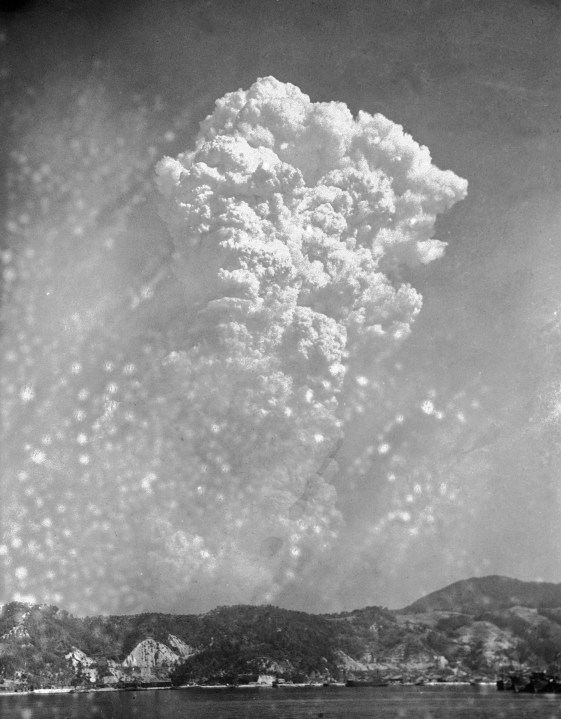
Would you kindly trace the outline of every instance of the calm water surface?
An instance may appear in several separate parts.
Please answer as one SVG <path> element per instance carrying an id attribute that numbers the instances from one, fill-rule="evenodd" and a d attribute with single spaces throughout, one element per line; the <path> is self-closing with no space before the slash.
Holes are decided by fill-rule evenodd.
<path id="1" fill-rule="evenodd" d="M 521 719 L 561 718 L 561 695 L 515 695 L 509 692 L 498 692 L 494 689 L 435 687 L 389 687 L 385 688 L 358 688 L 218 690 L 192 689 L 172 691 L 110 692 L 84 694 L 0 696 L 0 719 L 268 719 L 494 719 L 498 718 Z"/>

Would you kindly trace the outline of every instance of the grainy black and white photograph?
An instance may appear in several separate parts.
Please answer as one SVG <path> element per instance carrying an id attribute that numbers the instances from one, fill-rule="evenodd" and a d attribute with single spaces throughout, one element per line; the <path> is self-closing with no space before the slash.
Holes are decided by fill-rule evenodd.
<path id="1" fill-rule="evenodd" d="M 561 714 L 561 2 L 552 0 L 6 0 L 0 6 L 1 233 L 0 250 L 0 717 L 19 719 L 427 719 L 560 718 Z"/>

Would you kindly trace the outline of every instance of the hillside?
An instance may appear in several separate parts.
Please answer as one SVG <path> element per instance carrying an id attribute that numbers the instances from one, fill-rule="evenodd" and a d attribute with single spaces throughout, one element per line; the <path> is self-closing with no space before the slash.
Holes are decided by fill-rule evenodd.
<path id="1" fill-rule="evenodd" d="M 500 672 L 540 669 L 561 673 L 561 598 L 556 605 L 558 586 L 521 582 L 500 577 L 488 577 L 460 582 L 433 593 L 398 612 L 375 606 L 331 615 L 315 615 L 267 606 L 246 606 L 220 607 L 201 615 L 174 615 L 153 613 L 130 616 L 76 618 L 54 606 L 11 603 L 3 606 L 0 615 L 0 688 L 111 685 L 145 682 L 202 683 L 248 683 L 264 675 L 289 682 L 321 682 L 367 679 L 463 681 L 479 677 L 494 679 Z"/>
<path id="2" fill-rule="evenodd" d="M 519 605 L 538 609 L 540 608 L 561 607 L 561 584 L 541 582 L 526 582 L 501 576 L 490 576 L 459 581 L 423 597 L 401 611 L 405 613 L 414 613 L 438 611 L 452 611 L 473 614 L 480 612 L 503 609 Z"/>

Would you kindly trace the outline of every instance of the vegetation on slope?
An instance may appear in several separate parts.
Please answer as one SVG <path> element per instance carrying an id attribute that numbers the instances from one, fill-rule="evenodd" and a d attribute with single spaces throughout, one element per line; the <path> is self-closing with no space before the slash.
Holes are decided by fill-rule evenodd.
<path id="1" fill-rule="evenodd" d="M 540 669 L 561 673 L 561 598 L 555 607 L 555 585 L 544 586 L 491 577 L 454 584 L 398 612 L 376 607 L 329 615 L 314 615 L 267 606 L 246 606 L 220 607 L 202 615 L 176 615 L 152 613 L 130 616 L 76 618 L 56 607 L 9 603 L 0 611 L 0 678 L 38 686 L 57 686 L 91 681 L 85 666 L 72 667 L 68 654 L 76 649 L 86 654 L 87 667 L 93 667 L 99 679 L 123 665 L 124 659 L 148 637 L 176 652 L 177 660 L 173 666 L 155 667 L 178 683 L 232 683 L 253 680 L 260 674 L 270 674 L 288 681 L 325 680 L 398 675 L 406 679 L 428 677 L 458 680 L 479 675 L 492 678 L 503 670 Z M 515 598 L 528 604 L 512 604 Z M 180 645 L 189 649 L 181 656 Z"/>
<path id="2" fill-rule="evenodd" d="M 459 581 L 439 590 L 429 594 L 402 610 L 405 613 L 416 613 L 436 611 L 445 611 L 464 612 L 472 614 L 517 606 L 524 606 L 534 608 L 546 608 L 561 607 L 561 584 L 541 582 L 527 582 L 496 575 Z"/>

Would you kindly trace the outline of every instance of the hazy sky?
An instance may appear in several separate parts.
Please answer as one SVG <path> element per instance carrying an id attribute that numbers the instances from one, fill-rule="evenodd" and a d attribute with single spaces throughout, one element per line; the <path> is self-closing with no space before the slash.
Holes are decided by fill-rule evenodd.
<path id="1" fill-rule="evenodd" d="M 561 8 L 555 0 L 504 2 L 268 0 L 231 2 L 92 2 L 36 0 L 0 17 L 0 74 L 7 191 L 0 207 L 4 215 L 1 356 L 3 413 L 0 547 L 4 601 L 17 597 L 51 602 L 79 613 L 159 610 L 197 612 L 222 604 L 263 601 L 306 611 L 333 611 L 374 604 L 398 607 L 450 582 L 471 576 L 497 573 L 524 579 L 561 580 L 558 432 L 561 419 L 559 245 L 561 159 Z M 242 381 L 216 368 L 205 374 L 193 357 L 181 355 L 196 335 L 196 303 L 214 280 L 212 258 L 179 268 L 169 208 L 162 210 L 154 169 L 161 156 L 193 150 L 200 122 L 213 111 L 215 100 L 267 76 L 295 85 L 314 102 L 343 102 L 353 112 L 380 113 L 430 149 L 433 164 L 469 181 L 468 196 L 438 216 L 433 236 L 448 244 L 444 256 L 429 263 L 398 264 L 386 272 L 395 288 L 408 282 L 423 298 L 423 306 L 404 342 L 372 352 L 363 402 L 341 393 L 332 419 L 303 411 L 301 419 L 249 433 L 236 411 L 239 396 L 232 392 L 228 448 L 237 440 L 238 469 L 218 470 L 225 445 L 213 445 L 200 428 L 218 426 L 226 415 L 215 395 L 223 398 Z M 324 456 L 308 454 L 302 433 L 318 434 L 322 421 L 330 438 Z M 257 398 L 267 395 L 256 374 L 244 378 Z M 340 437 L 333 417 L 347 417 Z M 316 134 L 299 149 L 305 155 Z"/>

